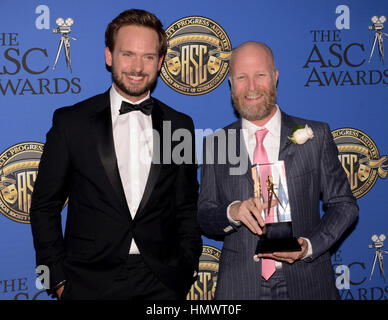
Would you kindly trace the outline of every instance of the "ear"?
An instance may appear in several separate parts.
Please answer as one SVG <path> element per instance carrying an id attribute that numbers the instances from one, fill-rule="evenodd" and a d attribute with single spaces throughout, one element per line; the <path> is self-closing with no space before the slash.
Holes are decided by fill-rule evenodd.
<path id="1" fill-rule="evenodd" d="M 112 54 L 109 48 L 107 46 L 105 49 L 105 58 L 106 66 L 107 64 L 110 68 L 112 65 Z"/>
<path id="2" fill-rule="evenodd" d="M 158 72 L 159 72 L 162 66 L 165 56 L 161 56 L 159 59 L 158 64 Z"/>
<path id="3" fill-rule="evenodd" d="M 277 84 L 279 76 L 279 72 L 276 68 L 275 77 L 275 84 Z"/>
<path id="4" fill-rule="evenodd" d="M 230 74 L 229 72 L 228 78 L 231 89 L 233 86 L 233 80 L 231 75 Z"/>

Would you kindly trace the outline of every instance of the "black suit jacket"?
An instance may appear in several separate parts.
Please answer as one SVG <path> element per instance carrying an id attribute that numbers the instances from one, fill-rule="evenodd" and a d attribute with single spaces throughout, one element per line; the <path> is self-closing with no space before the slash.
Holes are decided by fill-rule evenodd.
<path id="1" fill-rule="evenodd" d="M 109 91 L 74 105 L 56 110 L 53 117 L 53 125 L 48 133 L 32 198 L 30 213 L 37 265 L 47 265 L 50 269 L 50 284 L 51 290 L 59 281 L 66 280 L 66 285 L 71 286 L 71 298 L 96 299 L 111 284 L 128 257 L 131 239 L 135 241 L 145 262 L 166 286 L 180 293 L 187 291 L 190 287 L 202 248 L 202 241 L 196 220 L 198 191 L 197 168 L 195 163 L 194 128 L 191 118 L 172 109 L 155 98 L 152 114 L 153 128 L 159 133 L 160 139 L 154 138 L 154 154 L 144 194 L 135 217 L 133 221 L 126 201 L 118 170 L 113 139 Z M 181 141 L 172 141 L 168 130 L 163 130 L 163 122 L 171 127 L 171 133 L 178 129 L 187 129 L 191 134 L 191 163 L 174 164 L 174 162 L 162 164 L 163 152 L 170 152 L 166 147 L 173 149 Z M 63 236 L 61 222 L 61 211 L 68 198 L 68 206 L 65 231 Z"/>

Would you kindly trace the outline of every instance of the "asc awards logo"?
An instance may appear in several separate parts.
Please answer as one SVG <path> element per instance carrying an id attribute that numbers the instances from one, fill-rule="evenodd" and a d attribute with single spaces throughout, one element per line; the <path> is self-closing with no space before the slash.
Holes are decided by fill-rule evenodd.
<path id="1" fill-rule="evenodd" d="M 203 247 L 202 254 L 200 257 L 199 268 L 197 281 L 193 284 L 187 296 L 187 300 L 213 300 L 217 282 L 219 264 L 219 260 L 221 252 L 220 250 L 212 246 L 204 245 Z"/>
<path id="2" fill-rule="evenodd" d="M 19 223 L 30 223 L 29 211 L 34 184 L 37 176 L 39 163 L 43 150 L 43 144 L 36 142 L 24 142 L 12 146 L 3 152 L 0 156 L 0 212 L 8 218 Z"/>
<path id="3" fill-rule="evenodd" d="M 341 128 L 333 131 L 332 134 L 339 151 L 339 158 L 348 177 L 353 194 L 356 198 L 360 198 L 370 191 L 379 177 L 385 179 L 388 174 L 388 156 L 381 156 L 377 147 L 371 138 L 363 132 L 359 130 L 351 128 Z"/>
<path id="4" fill-rule="evenodd" d="M 166 84 L 174 90 L 185 95 L 201 95 L 209 92 L 213 90 L 222 83 L 228 73 L 229 67 L 229 60 L 232 48 L 230 41 L 225 31 L 215 22 L 205 17 L 195 16 L 183 18 L 175 22 L 166 29 L 168 44 L 167 52 L 164 63 L 161 70 L 161 77 Z"/>

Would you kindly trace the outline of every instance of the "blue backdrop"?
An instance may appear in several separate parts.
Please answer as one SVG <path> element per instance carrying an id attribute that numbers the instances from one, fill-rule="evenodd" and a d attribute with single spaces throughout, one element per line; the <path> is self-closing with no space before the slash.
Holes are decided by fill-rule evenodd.
<path id="1" fill-rule="evenodd" d="M 387 169 L 384 155 L 388 154 L 387 124 L 388 114 L 388 68 L 379 57 L 378 45 L 368 63 L 376 30 L 370 30 L 372 16 L 388 15 L 388 2 L 384 0 L 357 1 L 321 0 L 286 0 L 264 1 L 260 0 L 188 1 L 151 0 L 81 1 L 20 1 L 2 0 L 0 4 L 1 19 L 0 24 L 0 114 L 2 133 L 0 137 L 0 187 L 1 191 L 0 220 L 0 299 L 49 299 L 35 283 L 35 260 L 28 215 L 28 206 L 35 176 L 34 165 L 25 161 L 39 159 L 39 143 L 45 143 L 45 134 L 50 128 L 53 111 L 59 107 L 72 104 L 108 89 L 111 83 L 111 74 L 105 70 L 104 51 L 104 34 L 107 24 L 124 9 L 141 8 L 155 13 L 166 28 L 183 17 L 200 16 L 214 21 L 225 31 L 233 47 L 247 40 L 257 40 L 267 43 L 273 50 L 280 75 L 278 87 L 278 105 L 286 112 L 293 115 L 328 122 L 332 130 L 351 127 L 351 132 L 361 132 L 357 139 L 346 138 L 341 142 L 359 146 L 368 139 L 374 142 L 374 147 L 369 143 L 369 151 L 379 162 L 377 167 L 370 168 L 377 178 L 370 183 L 370 190 L 359 197 L 360 217 L 355 228 L 334 251 L 332 260 L 337 274 L 337 283 L 343 299 L 388 300 L 388 287 L 376 264 L 373 276 L 369 279 L 376 250 L 370 247 L 372 234 L 388 234 L 387 181 L 384 175 L 376 175 L 379 167 L 380 173 Z M 236 119 L 231 103 L 229 86 L 227 78 L 212 91 L 201 95 L 188 95 L 174 91 L 160 77 L 153 95 L 169 105 L 191 116 L 197 129 L 215 129 L 223 127 Z M 63 47 L 56 68 L 52 70 L 61 35 L 53 33 L 57 17 L 73 17 L 71 48 L 72 73 L 66 66 Z M 354 193 L 364 181 L 356 175 L 362 155 L 353 149 L 341 158 L 350 178 L 355 177 L 359 185 L 354 187 Z M 204 238 L 204 243 L 222 249 L 222 242 Z M 17 207 L 23 211 L 20 217 L 12 216 L 12 209 Z M 197 153 L 200 159 L 202 141 L 198 141 Z M 22 169 L 12 166 L 21 162 Z M 16 178 L 16 172 L 22 172 L 21 178 Z M 387 45 L 388 36 L 382 35 Z"/>

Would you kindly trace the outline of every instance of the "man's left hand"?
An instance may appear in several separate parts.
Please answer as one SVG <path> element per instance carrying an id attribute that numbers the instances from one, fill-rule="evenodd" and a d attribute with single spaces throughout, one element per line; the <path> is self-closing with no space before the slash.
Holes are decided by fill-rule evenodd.
<path id="1" fill-rule="evenodd" d="M 306 240 L 298 237 L 298 241 L 301 247 L 301 251 L 283 252 L 264 253 L 260 253 L 256 256 L 259 258 L 267 258 L 282 262 L 286 262 L 291 264 L 305 257 L 308 251 L 308 244 Z"/>

